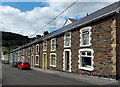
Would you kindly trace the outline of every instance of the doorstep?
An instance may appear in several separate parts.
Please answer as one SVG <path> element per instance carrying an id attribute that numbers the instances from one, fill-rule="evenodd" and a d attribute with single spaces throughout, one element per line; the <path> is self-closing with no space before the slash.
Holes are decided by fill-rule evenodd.
<path id="1" fill-rule="evenodd" d="M 44 73 L 51 74 L 57 76 L 66 78 L 70 79 L 74 79 L 74 80 L 86 82 L 92 85 L 120 85 L 120 82 L 114 79 L 103 78 L 94 76 L 91 76 L 79 74 L 70 73 L 58 71 L 46 69 L 36 68 L 37 67 L 32 67 L 31 69 L 39 71 Z"/>

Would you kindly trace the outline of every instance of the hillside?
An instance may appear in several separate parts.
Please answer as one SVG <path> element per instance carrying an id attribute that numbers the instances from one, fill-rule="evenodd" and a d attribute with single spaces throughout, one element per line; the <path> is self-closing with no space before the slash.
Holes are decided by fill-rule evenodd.
<path id="1" fill-rule="evenodd" d="M 2 38 L 1 37 L 2 41 L 1 39 L 0 42 L 1 46 L 0 44 L 1 48 L 0 46 L 0 52 L 3 51 L 9 51 L 14 49 L 18 47 L 23 45 L 24 44 L 29 42 L 30 40 L 31 39 L 27 37 L 29 36 L 24 36 L 22 35 L 9 32 L 6 32 L 0 31 L 0 34 Z"/>

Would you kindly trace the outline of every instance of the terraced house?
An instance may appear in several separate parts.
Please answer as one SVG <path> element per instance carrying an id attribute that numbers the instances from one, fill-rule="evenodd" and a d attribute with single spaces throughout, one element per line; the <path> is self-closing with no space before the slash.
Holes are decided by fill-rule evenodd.
<path id="1" fill-rule="evenodd" d="M 45 35 L 29 43 L 10 52 L 9 54 L 13 55 L 11 58 L 13 59 L 17 59 L 19 58 L 19 61 L 29 61 L 32 67 L 37 67 L 45 69 L 49 69 L 62 71 L 74 73 L 89 75 L 95 76 L 108 77 L 118 79 L 120 79 L 120 38 L 119 40 L 120 34 L 120 2 L 116 2 L 116 3 L 110 5 L 91 14 L 86 16 L 77 21 L 75 21 L 71 23 L 67 23 L 61 28 L 55 31 Z M 18 55 L 17 52 L 19 52 L 19 57 L 14 55 Z"/>

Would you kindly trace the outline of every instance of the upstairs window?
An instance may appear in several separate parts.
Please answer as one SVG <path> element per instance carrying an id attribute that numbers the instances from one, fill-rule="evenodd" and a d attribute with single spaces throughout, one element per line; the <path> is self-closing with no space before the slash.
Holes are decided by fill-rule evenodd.
<path id="1" fill-rule="evenodd" d="M 67 32 L 66 34 L 65 32 L 64 39 L 64 47 L 70 47 L 71 45 L 71 32 Z"/>
<path id="2" fill-rule="evenodd" d="M 36 52 L 39 52 L 39 44 L 37 44 L 36 47 Z"/>
<path id="3" fill-rule="evenodd" d="M 44 41 L 43 44 L 43 51 L 47 51 L 47 41 Z"/>
<path id="4" fill-rule="evenodd" d="M 80 47 L 91 46 L 91 30 L 90 32 L 91 28 L 92 27 L 87 27 L 80 30 Z"/>
<path id="5" fill-rule="evenodd" d="M 51 40 L 51 51 L 56 51 L 56 39 L 55 38 Z"/>

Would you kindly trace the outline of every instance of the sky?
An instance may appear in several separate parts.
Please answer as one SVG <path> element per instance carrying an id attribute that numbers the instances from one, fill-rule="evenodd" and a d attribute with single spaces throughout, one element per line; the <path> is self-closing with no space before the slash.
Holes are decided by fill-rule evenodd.
<path id="1" fill-rule="evenodd" d="M 0 4 L 0 29 L 3 31 L 17 33 L 25 36 L 34 37 L 36 35 L 42 35 L 44 31 L 48 31 L 51 32 L 60 28 L 63 26 L 67 18 L 79 19 L 87 15 L 87 13 L 90 14 L 110 4 L 114 2 L 115 1 L 109 2 L 78 2 L 75 4 L 60 16 L 55 20 L 48 25 L 47 27 L 43 28 L 42 27 L 44 26 L 50 21 L 54 18 L 69 6 L 74 2 L 52 2 L 48 1 L 44 2 L 37 1 L 39 2 L 11 2 L 5 1 L 7 2 L 2 2 L 2 4 Z M 34 35 L 33 35 L 36 31 L 37 33 Z"/>

